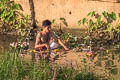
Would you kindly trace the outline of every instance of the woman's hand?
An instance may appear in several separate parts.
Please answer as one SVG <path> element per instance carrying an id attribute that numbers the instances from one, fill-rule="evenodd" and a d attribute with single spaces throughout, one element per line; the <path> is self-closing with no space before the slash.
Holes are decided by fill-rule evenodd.
<path id="1" fill-rule="evenodd" d="M 64 47 L 64 49 L 68 51 L 69 49 L 70 48 Z"/>
<path id="2" fill-rule="evenodd" d="M 47 49 L 47 50 L 51 49 L 49 47 L 49 44 L 45 43 L 44 45 Z"/>

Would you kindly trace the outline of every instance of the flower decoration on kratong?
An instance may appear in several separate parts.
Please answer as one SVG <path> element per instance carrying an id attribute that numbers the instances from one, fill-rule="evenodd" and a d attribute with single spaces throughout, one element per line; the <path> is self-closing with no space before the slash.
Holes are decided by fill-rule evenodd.
<path id="1" fill-rule="evenodd" d="M 77 41 L 77 37 L 72 35 L 73 34 L 67 33 L 65 33 L 60 36 L 63 41 L 66 42 L 73 41 L 71 42 Z"/>
<path id="2" fill-rule="evenodd" d="M 34 54 L 39 53 L 37 54 L 41 53 L 44 54 L 45 53 L 49 53 L 51 51 L 47 50 L 41 50 L 37 49 L 33 49 L 29 51 L 31 52 L 29 53 L 36 53 Z"/>
<path id="3" fill-rule="evenodd" d="M 106 53 L 109 53 L 109 51 L 110 50 L 106 49 Z"/>
<path id="4" fill-rule="evenodd" d="M 38 52 L 34 49 L 31 51 L 34 53 Z"/>
<path id="5" fill-rule="evenodd" d="M 103 47 L 98 48 L 101 50 L 102 50 L 106 49 Z"/>
<path id="6" fill-rule="evenodd" d="M 118 26 L 120 26 L 120 20 L 118 23 Z"/>
<path id="7" fill-rule="evenodd" d="M 20 50 L 23 49 L 21 50 L 25 50 L 29 49 L 29 43 L 27 42 L 12 42 L 11 44 L 10 42 L 10 47 L 15 48 Z"/>
<path id="8" fill-rule="evenodd" d="M 57 49 L 52 50 L 55 52 L 59 52 L 61 50 Z"/>
<path id="9" fill-rule="evenodd" d="M 89 57 L 90 57 L 94 55 L 94 52 L 90 51 L 87 53 L 88 58 Z"/>
<path id="10" fill-rule="evenodd" d="M 63 42 L 70 48 L 76 48 L 77 46 L 76 42 L 77 44 L 78 42 L 78 37 L 73 35 L 69 33 L 63 33 L 59 36 L 60 38 L 60 40 L 61 38 Z M 56 33 L 56 35 L 57 35 L 57 34 Z"/>
<path id="11" fill-rule="evenodd" d="M 69 38 L 68 38 L 64 40 L 64 43 L 66 43 L 71 39 Z"/>

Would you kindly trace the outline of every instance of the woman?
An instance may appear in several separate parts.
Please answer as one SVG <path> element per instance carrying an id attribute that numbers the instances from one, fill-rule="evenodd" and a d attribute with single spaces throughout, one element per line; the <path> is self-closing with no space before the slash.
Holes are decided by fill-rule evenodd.
<path id="1" fill-rule="evenodd" d="M 42 31 L 39 32 L 36 37 L 35 48 L 40 50 L 40 51 L 44 50 L 48 50 L 50 53 L 51 48 L 49 44 L 50 44 L 54 41 L 58 42 L 65 50 L 70 50 L 66 47 L 68 46 L 65 46 L 63 42 L 52 32 L 51 31 L 51 22 L 48 20 L 44 20 L 42 23 Z M 45 57 L 43 55 L 43 53 L 40 53 L 40 54 L 44 59 Z M 48 55 L 50 54 L 48 53 L 47 53 Z"/>

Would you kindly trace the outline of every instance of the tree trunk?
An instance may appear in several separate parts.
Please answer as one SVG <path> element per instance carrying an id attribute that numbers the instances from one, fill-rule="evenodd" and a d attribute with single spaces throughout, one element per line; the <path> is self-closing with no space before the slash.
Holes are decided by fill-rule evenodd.
<path id="1" fill-rule="evenodd" d="M 37 26 L 36 24 L 35 15 L 34 4 L 33 0 L 29 0 L 29 2 L 31 14 L 32 26 L 34 30 Z"/>

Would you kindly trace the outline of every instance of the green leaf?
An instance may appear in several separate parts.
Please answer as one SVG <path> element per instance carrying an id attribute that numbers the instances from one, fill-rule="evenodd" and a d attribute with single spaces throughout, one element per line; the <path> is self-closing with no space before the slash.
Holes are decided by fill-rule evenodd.
<path id="1" fill-rule="evenodd" d="M 84 63 L 87 63 L 87 61 L 85 57 L 83 60 Z"/>
<path id="2" fill-rule="evenodd" d="M 101 20 L 101 16 L 98 16 L 97 18 L 97 22 L 100 22 Z"/>
<path id="3" fill-rule="evenodd" d="M 6 16 L 7 11 L 5 10 L 3 10 L 2 15 L 1 13 L 0 17 L 3 18 Z"/>
<path id="4" fill-rule="evenodd" d="M 115 59 L 115 55 L 113 53 L 112 55 L 112 60 L 114 60 Z"/>
<path id="5" fill-rule="evenodd" d="M 85 18 L 84 18 L 82 22 L 84 24 L 89 20 Z"/>
<path id="6" fill-rule="evenodd" d="M 104 17 L 107 17 L 108 15 L 109 14 L 105 11 L 102 13 Z"/>
<path id="7" fill-rule="evenodd" d="M 11 19 L 11 17 L 15 16 L 13 15 L 13 11 L 12 10 L 6 18 L 7 21 L 10 21 Z"/>
<path id="8" fill-rule="evenodd" d="M 110 15 L 110 17 L 114 20 L 116 20 L 116 15 L 113 11 Z"/>
<path id="9" fill-rule="evenodd" d="M 118 69 L 116 68 L 115 68 L 111 70 L 111 73 L 115 75 L 119 74 L 118 73 Z"/>
<path id="10" fill-rule="evenodd" d="M 81 20 L 78 21 L 78 26 L 82 25 L 81 24 Z"/>
<path id="11" fill-rule="evenodd" d="M 54 18 L 52 21 L 53 25 L 54 24 L 56 20 Z"/>
<path id="12" fill-rule="evenodd" d="M 114 77 L 110 79 L 112 80 L 117 80 L 114 78 Z"/>
<path id="13" fill-rule="evenodd" d="M 13 9 L 18 10 L 22 10 L 22 8 L 20 4 L 14 4 L 12 7 Z"/>
<path id="14" fill-rule="evenodd" d="M 3 8 L 0 12 L 0 18 L 2 18 L 4 13 L 4 9 Z"/>
<path id="15" fill-rule="evenodd" d="M 112 25 L 112 23 L 110 23 L 109 22 L 108 27 L 111 27 Z"/>
<path id="16" fill-rule="evenodd" d="M 108 26 L 107 29 L 109 31 L 113 30 L 112 29 L 112 23 L 110 23 L 106 26 Z"/>
<path id="17" fill-rule="evenodd" d="M 91 11 L 93 12 L 89 12 L 87 16 L 89 16 L 93 17 L 95 15 L 95 11 Z"/>
<path id="18" fill-rule="evenodd" d="M 90 16 L 92 12 L 89 12 L 87 16 Z"/>
<path id="19" fill-rule="evenodd" d="M 0 7 L 4 6 L 2 5 L 4 4 L 0 3 Z"/>
<path id="20" fill-rule="evenodd" d="M 106 66 L 109 67 L 115 64 L 114 63 L 112 60 L 108 60 L 106 63 Z"/>
<path id="21" fill-rule="evenodd" d="M 60 20 L 64 20 L 65 22 L 65 18 L 61 17 L 60 16 Z"/>
<path id="22" fill-rule="evenodd" d="M 0 0 L 0 2 L 8 2 L 8 0 Z"/>
<path id="23" fill-rule="evenodd" d="M 96 30 L 97 29 L 97 25 L 92 25 L 94 26 L 90 26 L 89 29 L 91 31 Z"/>
<path id="24" fill-rule="evenodd" d="M 89 27 L 93 25 L 95 23 L 90 19 L 89 23 Z"/>
<path id="25" fill-rule="evenodd" d="M 91 14 L 91 18 L 92 17 L 95 15 L 95 11 L 94 10 Z"/>

